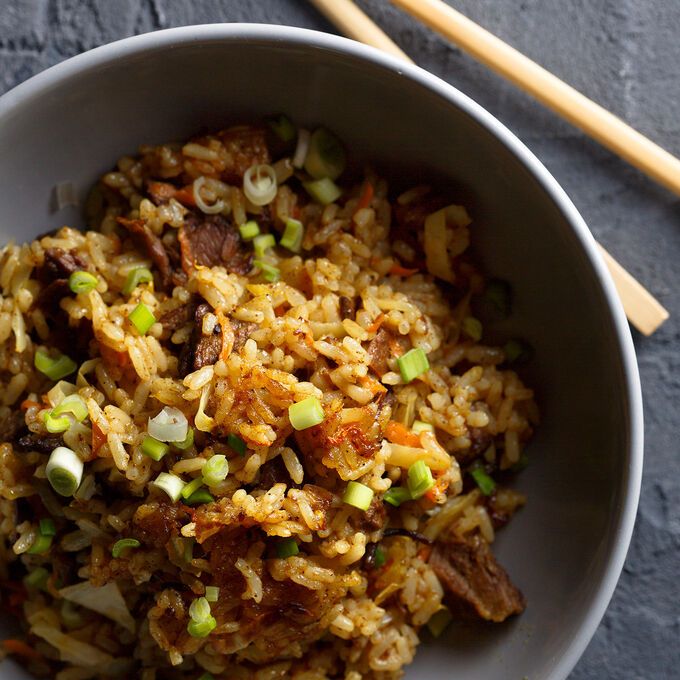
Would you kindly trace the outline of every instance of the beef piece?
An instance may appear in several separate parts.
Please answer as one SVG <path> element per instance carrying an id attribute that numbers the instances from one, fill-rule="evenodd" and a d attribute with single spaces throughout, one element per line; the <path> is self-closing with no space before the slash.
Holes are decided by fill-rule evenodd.
<path id="1" fill-rule="evenodd" d="M 59 278 L 52 281 L 48 284 L 42 287 L 35 302 L 35 306 L 48 316 L 54 317 L 58 312 L 60 308 L 60 302 L 63 297 L 71 294 L 68 280 L 64 278 Z"/>
<path id="2" fill-rule="evenodd" d="M 386 522 L 387 518 L 387 511 L 383 502 L 375 497 L 367 510 L 356 517 L 356 530 L 365 533 L 370 533 L 382 529 Z"/>
<path id="3" fill-rule="evenodd" d="M 260 467 L 260 480 L 258 486 L 264 489 L 269 489 L 275 484 L 280 483 L 291 484 L 291 480 L 286 467 L 281 456 L 277 456 Z"/>
<path id="4" fill-rule="evenodd" d="M 392 336 L 390 332 L 380 327 L 373 340 L 369 344 L 367 350 L 370 357 L 370 368 L 380 377 L 389 370 L 387 362 L 391 355 L 390 343 Z"/>
<path id="5" fill-rule="evenodd" d="M 211 311 L 211 307 L 205 303 L 201 303 L 196 308 L 194 314 L 194 321 L 195 325 L 189 342 L 183 346 L 179 359 L 179 369 L 180 375 L 184 376 L 205 366 L 216 363 L 219 358 L 222 346 L 222 334 L 220 326 L 216 324 L 214 331 L 210 336 L 203 335 L 202 328 L 202 321 L 204 316 Z"/>
<path id="6" fill-rule="evenodd" d="M 183 270 L 188 276 L 194 267 L 198 265 L 210 267 L 222 265 L 231 273 L 245 275 L 251 270 L 252 252 L 243 246 L 238 229 L 221 215 L 212 215 L 200 217 L 192 213 L 186 216 L 178 237 L 180 245 Z"/>
<path id="7" fill-rule="evenodd" d="M 215 364 L 219 358 L 222 346 L 221 333 L 217 334 L 214 333 L 210 336 L 204 336 L 200 338 L 195 348 L 193 364 L 193 370 L 197 370 L 207 365 Z"/>
<path id="8" fill-rule="evenodd" d="M 60 279 L 67 279 L 74 272 L 87 269 L 87 263 L 74 251 L 65 251 L 60 248 L 47 248 L 45 251 L 43 264 L 36 270 L 36 276 L 41 283 L 48 284 Z"/>
<path id="9" fill-rule="evenodd" d="M 136 245 L 139 249 L 147 254 L 159 271 L 163 288 L 168 288 L 172 282 L 172 269 L 168 254 L 160 238 L 154 234 L 146 224 L 144 220 L 138 219 L 132 220 L 120 217 L 116 220 L 131 234 Z"/>
<path id="10" fill-rule="evenodd" d="M 234 319 L 230 319 L 230 324 L 234 333 L 234 342 L 232 350 L 234 352 L 238 352 L 244 345 L 252 333 L 258 326 L 257 324 L 249 322 L 245 322 Z"/>
<path id="11" fill-rule="evenodd" d="M 182 522 L 180 517 L 186 513 L 177 506 L 162 502 L 152 502 L 138 507 L 132 519 L 133 535 L 143 543 L 158 548 L 162 548 L 166 546 L 171 537 L 179 535 Z"/>
<path id="12" fill-rule="evenodd" d="M 432 213 L 444 207 L 450 202 L 445 197 L 429 193 L 424 196 L 406 205 L 395 205 L 395 220 L 392 226 L 390 236 L 393 241 L 399 240 L 408 245 L 414 251 L 414 256 L 410 259 L 402 258 L 408 265 L 421 269 L 426 269 L 422 237 L 425 219 Z"/>
<path id="13" fill-rule="evenodd" d="M 186 325 L 188 323 L 194 318 L 195 310 L 195 304 L 189 302 L 165 313 L 159 320 L 165 330 L 171 333 Z"/>
<path id="14" fill-rule="evenodd" d="M 226 153 L 225 166 L 220 175 L 224 182 L 241 185 L 246 169 L 255 164 L 267 164 L 271 161 L 266 142 L 266 132 L 264 127 L 243 125 L 230 128 L 217 134 L 225 149 Z"/>
<path id="15" fill-rule="evenodd" d="M 345 296 L 340 296 L 339 301 L 339 307 L 340 315 L 341 319 L 349 319 L 354 320 L 356 312 L 355 304 L 354 300 Z"/>
<path id="16" fill-rule="evenodd" d="M 507 574 L 496 561 L 487 543 L 479 536 L 464 540 L 449 535 L 445 540 L 436 543 L 430 557 L 429 562 L 443 586 L 446 594 L 445 599 L 452 612 L 462 618 L 478 618 L 499 623 L 512 615 L 521 613 L 525 607 L 525 600 L 522 594 L 511 582 Z"/>
<path id="17" fill-rule="evenodd" d="M 19 437 L 13 442 L 16 449 L 24 452 L 35 451 L 46 454 L 51 454 L 54 449 L 64 444 L 62 437 L 58 435 L 44 435 L 30 432 Z"/>

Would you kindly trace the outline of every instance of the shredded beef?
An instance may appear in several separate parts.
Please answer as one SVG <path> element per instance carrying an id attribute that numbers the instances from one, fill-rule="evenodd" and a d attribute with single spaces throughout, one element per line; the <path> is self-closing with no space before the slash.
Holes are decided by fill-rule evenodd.
<path id="1" fill-rule="evenodd" d="M 166 546 L 171 537 L 179 535 L 182 522 L 181 516 L 186 513 L 177 506 L 162 502 L 152 502 L 138 507 L 132 519 L 133 535 L 143 543 L 157 548 L 161 548 Z"/>
<path id="2" fill-rule="evenodd" d="M 183 346 L 179 358 L 179 375 L 184 376 L 205 366 L 216 363 L 219 358 L 222 346 L 222 334 L 220 326 L 216 324 L 214 331 L 210 336 L 203 335 L 202 328 L 202 321 L 204 316 L 212 310 L 209 304 L 201 303 L 196 308 L 194 314 L 194 321 L 195 325 L 189 342 Z"/>
<path id="3" fill-rule="evenodd" d="M 194 317 L 196 307 L 194 303 L 189 302 L 167 312 L 162 316 L 159 320 L 165 331 L 173 332 L 184 326 L 191 321 Z"/>
<path id="4" fill-rule="evenodd" d="M 120 217 L 119 216 L 118 221 L 131 235 L 137 247 L 147 254 L 159 271 L 163 288 L 168 288 L 172 282 L 172 269 L 168 253 L 160 238 L 154 234 L 146 224 L 144 220 L 138 219 L 132 220 Z"/>
<path id="5" fill-rule="evenodd" d="M 263 127 L 255 126 L 236 126 L 220 132 L 217 136 L 225 147 L 226 155 L 225 166 L 221 174 L 223 181 L 232 184 L 242 184 L 243 176 L 247 169 L 255 164 L 267 164 L 271 161 L 266 142 L 266 132 Z"/>
<path id="6" fill-rule="evenodd" d="M 52 453 L 53 450 L 59 446 L 63 446 L 63 440 L 61 436 L 57 435 L 44 435 L 30 432 L 21 436 L 13 442 L 16 449 L 25 452 L 35 451 L 46 454 Z"/>
<path id="7" fill-rule="evenodd" d="M 387 362 L 391 355 L 390 342 L 392 336 L 390 332 L 380 327 L 373 340 L 369 344 L 367 350 L 370 357 L 370 368 L 380 377 L 389 370 Z"/>
<path id="8" fill-rule="evenodd" d="M 44 263 L 36 270 L 36 276 L 39 281 L 44 284 L 49 284 L 60 279 L 67 279 L 74 272 L 87 269 L 87 263 L 74 251 L 65 251 L 60 248 L 46 248 L 44 255 Z"/>
<path id="9" fill-rule="evenodd" d="M 230 319 L 230 324 L 234 333 L 234 342 L 232 350 L 234 352 L 238 352 L 244 345 L 252 333 L 258 326 L 257 324 L 249 322 L 240 321 L 234 318 Z"/>
<path id="10" fill-rule="evenodd" d="M 182 266 L 187 276 L 196 265 L 210 267 L 223 265 L 229 272 L 244 275 L 251 270 L 252 255 L 251 251 L 243 246 L 238 229 L 221 215 L 212 215 L 200 217 L 192 212 L 186 216 L 178 235 L 181 251 Z"/>
<path id="11" fill-rule="evenodd" d="M 430 556 L 429 562 L 443 586 L 446 593 L 445 599 L 452 612 L 461 618 L 478 618 L 499 623 L 512 615 L 521 613 L 525 607 L 525 600 L 522 594 L 511 582 L 507 574 L 496 561 L 486 541 L 477 536 L 466 540 L 459 539 L 452 535 L 445 539 L 437 542 Z"/>
<path id="12" fill-rule="evenodd" d="M 274 484 L 281 483 L 291 484 L 291 480 L 286 467 L 281 456 L 277 457 L 263 464 L 260 469 L 260 480 L 258 486 L 264 489 L 270 489 Z"/>

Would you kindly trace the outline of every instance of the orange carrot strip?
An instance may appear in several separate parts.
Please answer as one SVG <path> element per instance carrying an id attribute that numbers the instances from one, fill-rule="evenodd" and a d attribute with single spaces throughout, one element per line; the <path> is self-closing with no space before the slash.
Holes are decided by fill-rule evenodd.
<path id="1" fill-rule="evenodd" d="M 418 435 L 408 429 L 406 426 L 399 422 L 390 420 L 385 429 L 385 435 L 388 440 L 393 443 L 412 447 L 421 448 L 420 439 Z"/>
<path id="2" fill-rule="evenodd" d="M 370 326 L 365 330 L 370 333 L 377 332 L 383 323 L 385 318 L 384 314 L 380 314 Z"/>
<path id="3" fill-rule="evenodd" d="M 41 655 L 24 641 L 16 639 L 7 639 L 2 641 L 2 645 L 7 653 L 14 654 L 31 659 L 42 659 Z"/>
<path id="4" fill-rule="evenodd" d="M 354 214 L 360 210 L 368 207 L 370 204 L 374 196 L 374 188 L 371 182 L 366 180 L 363 185 L 361 194 Z"/>
<path id="5" fill-rule="evenodd" d="M 41 405 L 40 403 L 32 400 L 27 399 L 23 401 L 22 401 L 20 405 L 20 409 L 24 411 L 25 411 L 32 407 L 40 407 Z"/>
<path id="6" fill-rule="evenodd" d="M 103 444 L 107 442 L 107 437 L 105 433 L 101 430 L 97 423 L 92 423 L 92 453 L 95 457 Z"/>
<path id="7" fill-rule="evenodd" d="M 402 277 L 408 277 L 413 275 L 419 272 L 419 269 L 415 268 L 410 269 L 406 268 L 399 264 L 400 263 L 395 262 L 391 267 L 389 271 L 390 274 Z"/>
<path id="8" fill-rule="evenodd" d="M 177 189 L 174 185 L 166 182 L 148 182 L 148 192 L 153 196 L 163 200 L 168 200 L 176 195 Z"/>
<path id="9" fill-rule="evenodd" d="M 175 191 L 174 198 L 184 205 L 195 206 L 196 204 L 193 189 L 193 185 L 188 185 L 184 187 Z"/>

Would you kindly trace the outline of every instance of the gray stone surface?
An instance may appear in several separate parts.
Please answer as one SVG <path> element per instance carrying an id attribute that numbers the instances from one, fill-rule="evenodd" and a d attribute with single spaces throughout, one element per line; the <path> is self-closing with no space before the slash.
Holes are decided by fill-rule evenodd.
<path id="1" fill-rule="evenodd" d="M 671 292 L 680 290 L 680 200 L 660 188 L 515 89 L 387 4 L 386 0 L 361 0 L 362 4 L 418 63 L 465 91 L 515 131 L 543 161 L 574 200 L 594 233 L 671 311 L 671 320 L 650 340 L 635 334 L 645 396 L 647 439 L 642 501 L 631 550 L 614 599 L 591 645 L 571 677 L 575 680 L 678 678 L 680 674 L 680 461 L 677 437 L 679 432 L 680 358 L 676 348 L 680 332 L 680 301 Z M 455 0 L 456 7 L 610 109 L 676 154 L 680 154 L 680 40 L 680 3 L 675 0 Z M 128 35 L 171 26 L 224 21 L 247 21 L 288 24 L 324 30 L 333 29 L 302 0 L 0 0 L 0 93 L 54 63 L 90 48 Z"/>

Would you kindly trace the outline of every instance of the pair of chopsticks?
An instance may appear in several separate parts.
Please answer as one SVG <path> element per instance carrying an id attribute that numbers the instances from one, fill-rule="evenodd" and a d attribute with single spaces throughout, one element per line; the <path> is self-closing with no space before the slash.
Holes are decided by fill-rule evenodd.
<path id="1" fill-rule="evenodd" d="M 531 95 L 587 134 L 661 184 L 680 195 L 680 161 L 606 110 L 498 38 L 440 0 L 390 0 L 395 4 Z M 630 323 L 645 335 L 651 335 L 669 316 L 667 310 L 600 245 L 600 251 L 615 285 Z M 375 47 L 407 61 L 413 61 L 351 0 L 310 0 L 343 34 L 356 40 Z"/>

